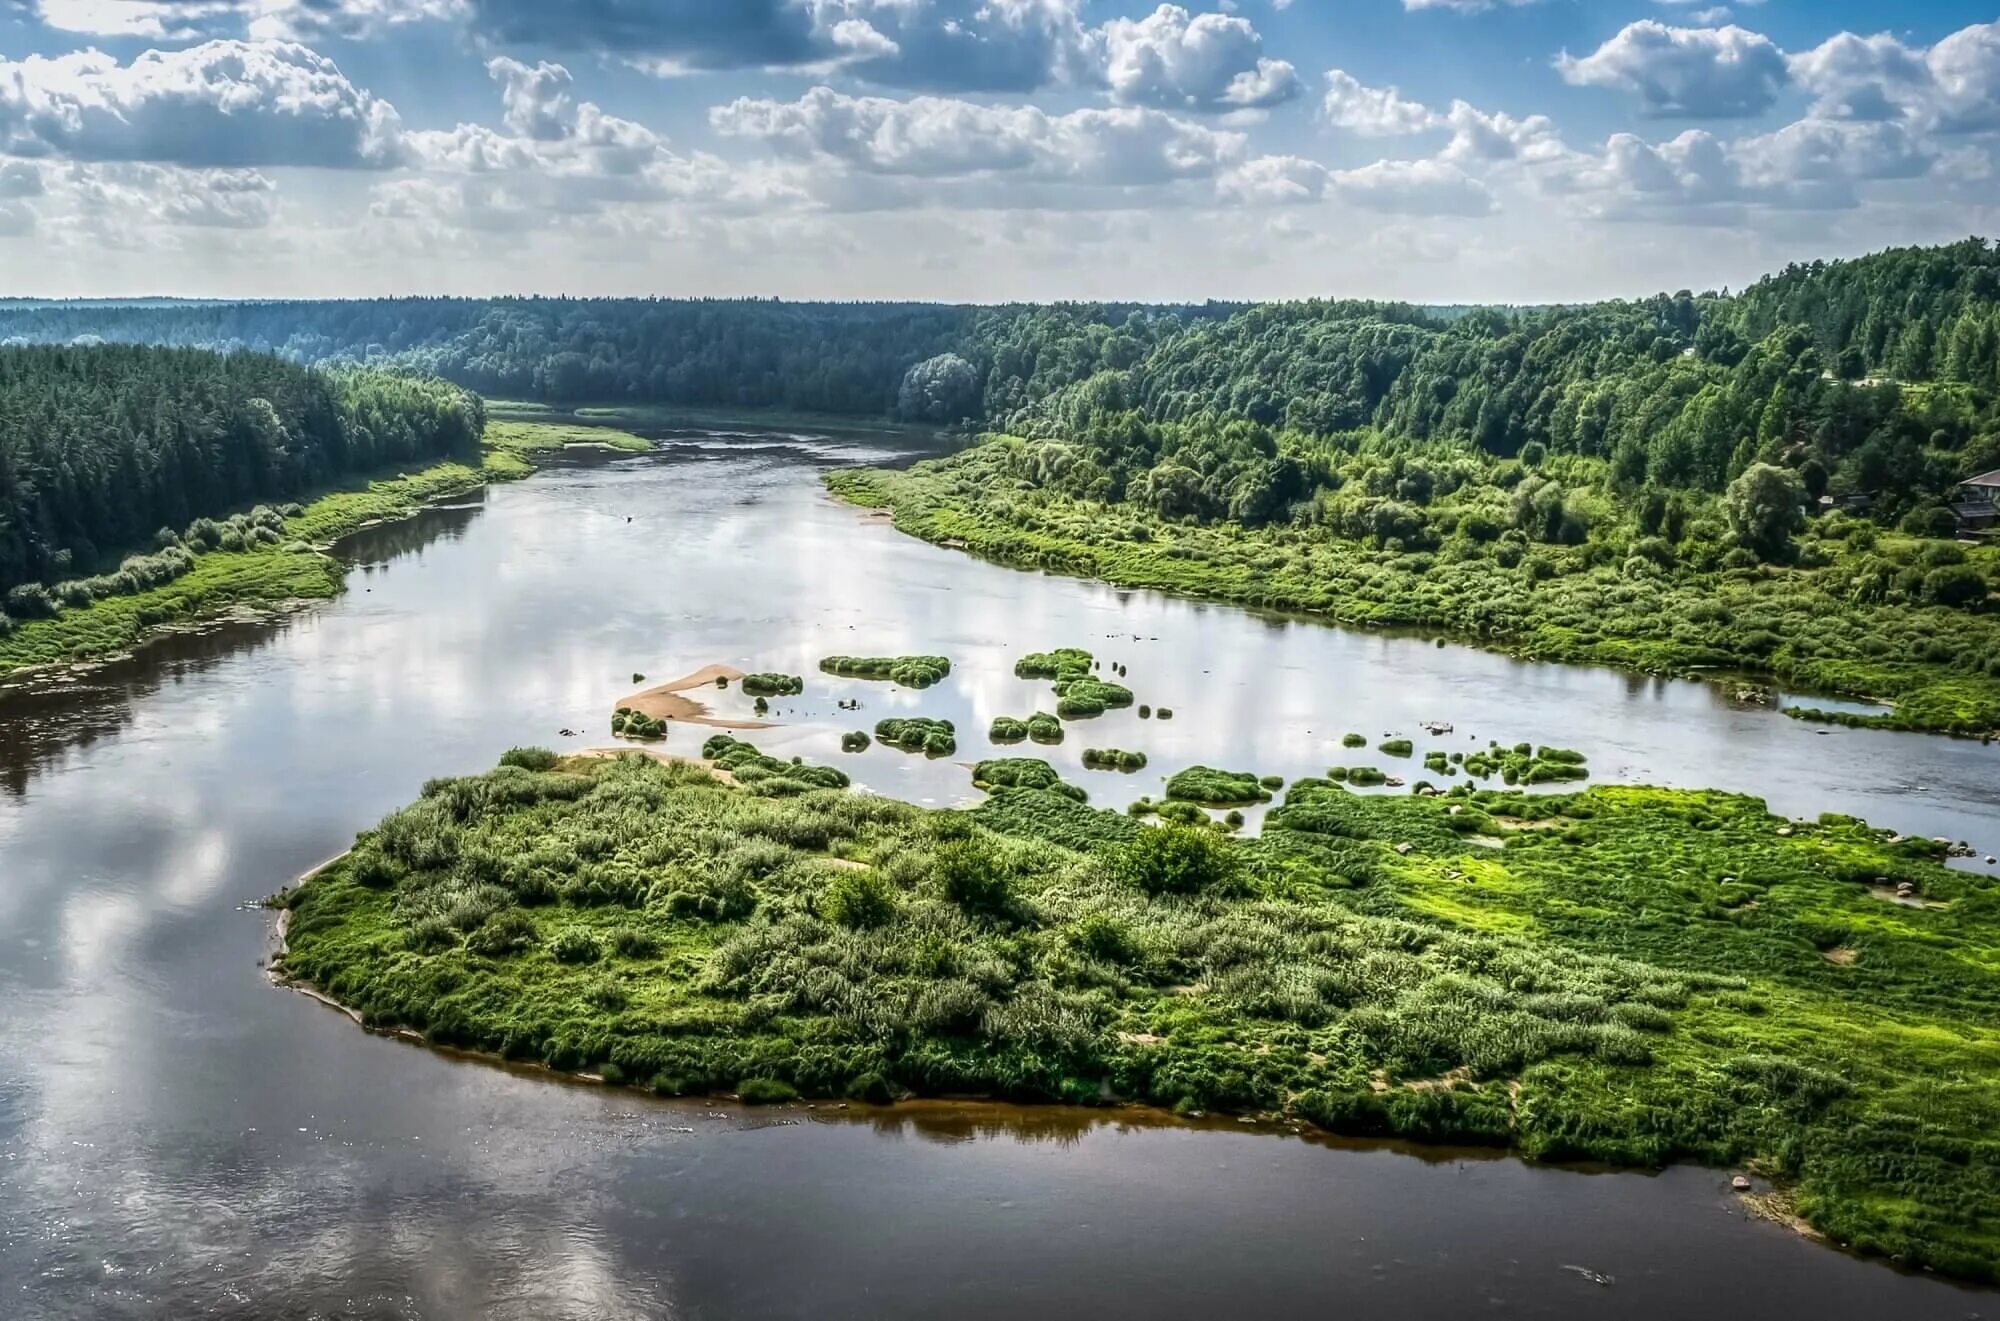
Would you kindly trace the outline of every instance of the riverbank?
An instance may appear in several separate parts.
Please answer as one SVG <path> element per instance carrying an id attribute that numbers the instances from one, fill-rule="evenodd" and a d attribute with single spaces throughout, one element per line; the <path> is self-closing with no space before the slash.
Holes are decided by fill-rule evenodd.
<path id="1" fill-rule="evenodd" d="M 1978 1280 L 2000 1275 L 2000 898 L 1991 881 L 1947 870 L 1934 843 L 1893 838 L 1844 817 L 1805 823 L 1770 817 L 1756 800 L 1714 793 L 1603 788 L 1567 796 L 1361 797 L 1322 780 L 1295 783 L 1257 840 L 1146 828 L 1051 793 L 1008 791 L 965 813 L 770 781 L 780 799 L 722 785 L 698 765 L 532 756 L 485 776 L 445 781 L 359 839 L 354 853 L 287 894 L 290 950 L 280 973 L 315 987 L 375 1027 L 669 1094 L 729 1092 L 751 1099 L 980 1095 L 1237 1114 L 1336 1133 L 1487 1145 L 1542 1159 L 1647 1167 L 1682 1159 L 1755 1170 L 1792 1191 L 1801 1219 L 1836 1242 Z M 1881 899 L 1881 881 L 1909 883 L 1922 908 Z"/>
<path id="2" fill-rule="evenodd" d="M 1824 715 L 1831 722 L 1979 737 L 2000 733 L 2000 676 L 1976 670 L 2000 652 L 2000 617 L 1960 609 L 1864 603 L 1851 599 L 1851 580 L 1897 554 L 1914 555 L 1915 540 L 1884 535 L 1866 552 L 1822 548 L 1834 561 L 1817 569 L 1772 566 L 1712 573 L 1631 573 L 1592 563 L 1589 548 L 1542 547 L 1515 569 L 1493 559 L 1375 548 L 1322 530 L 1161 521 L 1131 503 L 1104 504 L 1072 498 L 1034 483 L 1035 445 L 1008 438 L 992 438 L 962 454 L 900 470 L 843 470 L 825 479 L 835 495 L 860 507 L 889 510 L 899 531 L 1003 563 L 1327 619 L 1350 627 L 1421 627 L 1526 659 L 1604 665 L 1650 674 L 1695 677 L 1716 669 L 1767 674 L 1798 690 L 1884 702 L 1888 709 L 1864 720 Z"/>
<path id="3" fill-rule="evenodd" d="M 753 406 L 713 407 L 632 403 L 557 405 L 533 401 L 487 400 L 490 415 L 498 419 L 554 425 L 564 423 L 588 428 L 624 425 L 669 429 L 751 429 L 761 431 L 807 430 L 828 432 L 933 436 L 941 433 L 936 424 L 902 422 L 887 418 Z"/>
<path id="4" fill-rule="evenodd" d="M 326 553 L 334 541 L 374 524 L 407 518 L 430 503 L 468 493 L 491 482 L 518 480 L 533 473 L 532 454 L 562 448 L 561 429 L 514 426 L 490 431 L 478 465 L 451 459 L 414 472 L 403 470 L 351 478 L 325 490 L 285 519 L 279 540 L 238 550 L 209 549 L 195 555 L 193 570 L 170 582 L 135 594 L 103 597 L 82 608 L 66 608 L 54 617 L 23 622 L 9 635 L 0 637 L 0 676 L 57 665 L 97 662 L 128 653 L 160 630 L 195 627 L 224 618 L 267 617 L 339 595 L 346 577 L 343 567 Z"/>

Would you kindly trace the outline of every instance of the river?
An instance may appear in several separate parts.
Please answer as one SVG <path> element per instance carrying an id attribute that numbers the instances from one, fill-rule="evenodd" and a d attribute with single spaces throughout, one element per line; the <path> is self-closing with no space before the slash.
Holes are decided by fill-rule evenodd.
<path id="1" fill-rule="evenodd" d="M 1089 1112 L 941 1106 L 753 1112 L 646 1098 L 463 1062 L 358 1030 L 344 1017 L 264 980 L 273 922 L 254 905 L 440 775 L 481 770 L 512 744 L 592 747 L 638 671 L 655 683 L 715 661 L 812 675 L 820 655 L 938 651 L 955 661 L 949 681 L 922 695 L 814 677 L 759 744 L 844 766 L 868 789 L 929 803 L 962 801 L 991 716 L 1051 708 L 1046 687 L 1011 676 L 1022 651 L 1076 644 L 1127 666 L 1140 701 L 1175 709 L 1170 723 L 1116 712 L 1044 752 L 1099 802 L 1120 807 L 1190 761 L 1291 777 L 1380 757 L 1340 751 L 1342 732 L 1413 734 L 1421 749 L 1534 739 L 1584 750 L 1596 779 L 1744 788 L 1786 813 L 1853 812 L 1898 829 L 2000 846 L 2000 749 L 1937 738 L 1811 727 L 1697 684 L 1517 662 L 1480 650 L 1329 628 L 989 565 L 909 539 L 820 493 L 826 466 L 895 456 L 905 439 L 663 433 L 653 456 L 565 461 L 528 480 L 352 539 L 348 594 L 290 619 L 170 638 L 107 669 L 0 690 L 0 1317 L 1004 1317 L 1085 1312 L 1098 1317 L 1768 1317 L 1774 1306 L 1822 1318 L 2000 1316 L 2000 1299 L 1834 1252 L 1742 1215 L 1721 1172 L 1684 1168 L 1649 1176 L 1541 1168 L 1470 1153 L 1328 1143 L 1231 1124 L 1191 1126 Z M 959 721 L 960 757 L 932 762 L 881 747 L 843 757 L 838 734 L 906 708 Z M 1084 746 L 1141 747 L 1152 764 L 1134 777 L 1081 769 Z M 748 714 L 741 695 L 716 692 L 718 714 Z M 699 734 L 680 727 L 667 748 L 695 752 Z M 1421 734 L 1426 719 L 1454 724 L 1450 740 Z"/>

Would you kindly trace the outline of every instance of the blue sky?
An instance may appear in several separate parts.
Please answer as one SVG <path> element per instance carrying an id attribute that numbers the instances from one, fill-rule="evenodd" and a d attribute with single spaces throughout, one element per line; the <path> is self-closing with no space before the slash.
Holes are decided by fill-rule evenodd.
<path id="1" fill-rule="evenodd" d="M 1788 261 L 1989 232 L 2000 195 L 2000 11 L 1988 5 L 1610 0 L 500 0 L 0 0 L 0 294 L 291 296 L 517 292 L 943 299 L 1393 297 L 1441 301 L 1544 301 L 1738 285 Z"/>

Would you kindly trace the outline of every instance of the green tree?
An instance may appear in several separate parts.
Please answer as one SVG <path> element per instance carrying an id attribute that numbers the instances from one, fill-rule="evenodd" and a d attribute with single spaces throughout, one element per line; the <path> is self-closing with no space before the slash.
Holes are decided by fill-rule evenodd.
<path id="1" fill-rule="evenodd" d="M 1782 558 L 1792 537 L 1803 521 L 1804 486 L 1796 474 L 1772 464 L 1756 462 L 1730 483 L 1725 496 L 1725 511 L 1732 530 L 1739 542 L 1768 560 Z"/>

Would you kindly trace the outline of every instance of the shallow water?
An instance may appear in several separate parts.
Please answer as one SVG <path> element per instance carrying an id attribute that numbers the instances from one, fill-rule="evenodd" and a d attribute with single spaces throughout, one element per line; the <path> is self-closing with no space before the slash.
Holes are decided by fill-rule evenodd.
<path id="1" fill-rule="evenodd" d="M 2000 1315 L 1993 1297 L 1851 1259 L 1740 1216 L 1721 1173 L 1682 1169 L 1652 1178 L 1531 1168 L 1514 1161 L 1317 1143 L 1224 1127 L 1146 1126 L 1062 1110 L 740 1111 L 665 1103 L 454 1061 L 378 1036 L 261 978 L 272 923 L 248 904 L 334 852 L 433 776 L 485 768 L 509 745 L 595 746 L 635 671 L 657 683 L 715 661 L 813 675 L 760 744 L 845 766 L 868 788 L 923 802 L 962 801 L 992 715 L 1053 708 L 1046 686 L 1011 677 L 1021 651 L 1076 644 L 1128 665 L 1139 700 L 1175 709 L 1172 723 L 1118 713 L 1080 727 L 1047 755 L 1105 805 L 1120 806 L 1190 761 L 1292 776 L 1383 758 L 1340 750 L 1341 732 L 1408 733 L 1424 749 L 1533 739 L 1585 750 L 1596 777 L 1759 791 L 1783 812 L 1852 811 L 1899 829 L 2000 846 L 2000 749 L 1916 736 L 1816 728 L 1728 700 L 1714 687 L 1547 666 L 1002 569 L 913 541 L 819 493 L 818 472 L 907 443 L 744 435 L 670 439 L 650 458 L 584 460 L 354 540 L 349 594 L 292 620 L 176 637 L 99 673 L 0 694 L 0 1316 L 994 1317 L 1087 1309 L 1097 1316 L 1304 1316 L 1765 1317 L 1777 1302 L 1827 1317 Z M 824 653 L 947 653 L 954 675 L 923 695 L 813 676 Z M 903 710 L 957 720 L 961 754 L 937 763 L 884 748 L 844 758 L 837 735 Z M 1080 769 L 1085 746 L 1139 747 L 1153 763 L 1134 777 Z M 701 732 L 679 728 L 667 749 L 696 752 Z M 748 710 L 733 691 L 712 695 L 719 714 Z M 1421 720 L 1451 721 L 1450 740 L 1423 735 Z"/>

